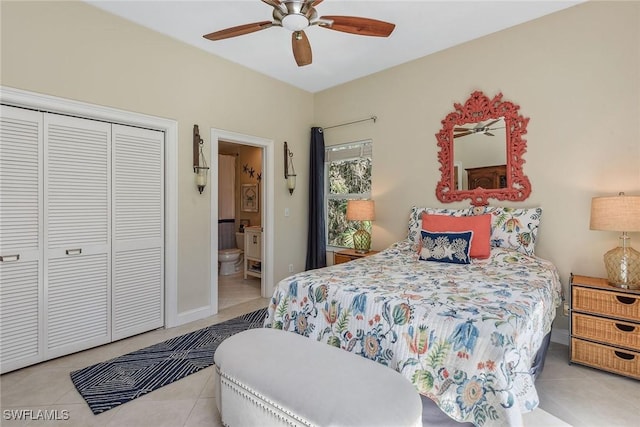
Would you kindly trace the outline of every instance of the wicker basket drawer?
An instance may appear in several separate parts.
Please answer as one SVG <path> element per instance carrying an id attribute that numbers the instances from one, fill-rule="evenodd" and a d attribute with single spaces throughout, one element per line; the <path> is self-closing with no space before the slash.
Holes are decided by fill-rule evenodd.
<path id="1" fill-rule="evenodd" d="M 573 310 L 581 311 L 633 321 L 640 321 L 640 296 L 637 296 L 623 293 L 593 289 L 577 286 L 572 286 L 572 306 Z"/>
<path id="2" fill-rule="evenodd" d="M 616 346 L 620 346 L 640 351 L 640 324 L 636 324 L 591 316 L 577 313 L 572 313 L 572 335 L 581 338 L 603 342 Z"/>
<path id="3" fill-rule="evenodd" d="M 622 350 L 574 338 L 572 338 L 571 355 L 572 362 L 580 363 L 604 370 L 640 379 L 640 352 Z"/>

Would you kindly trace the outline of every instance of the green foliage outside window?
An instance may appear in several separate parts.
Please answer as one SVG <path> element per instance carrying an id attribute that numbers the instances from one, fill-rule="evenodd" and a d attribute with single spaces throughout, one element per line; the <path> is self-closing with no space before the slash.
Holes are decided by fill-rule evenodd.
<path id="1" fill-rule="evenodd" d="M 360 221 L 346 221 L 346 215 L 347 199 L 361 199 L 370 198 L 371 186 L 371 158 L 359 158 L 351 160 L 339 161 L 329 163 L 328 171 L 329 191 L 327 203 L 327 212 L 328 246 L 353 248 L 352 234 L 360 227 Z M 371 232 L 371 222 L 367 221 L 362 223 L 367 231 Z"/>

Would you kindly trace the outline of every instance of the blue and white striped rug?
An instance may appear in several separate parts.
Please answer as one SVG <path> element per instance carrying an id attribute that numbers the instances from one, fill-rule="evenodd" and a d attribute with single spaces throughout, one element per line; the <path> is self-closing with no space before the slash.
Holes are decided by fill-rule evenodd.
<path id="1" fill-rule="evenodd" d="M 266 308 L 264 308 L 215 325 L 210 326 L 139 350 L 128 354 L 75 371 L 70 374 L 72 381 L 95 415 L 113 408 L 210 366 L 214 363 L 214 354 L 217 347 L 224 339 L 236 333 L 252 328 L 261 327 L 266 315 Z"/>

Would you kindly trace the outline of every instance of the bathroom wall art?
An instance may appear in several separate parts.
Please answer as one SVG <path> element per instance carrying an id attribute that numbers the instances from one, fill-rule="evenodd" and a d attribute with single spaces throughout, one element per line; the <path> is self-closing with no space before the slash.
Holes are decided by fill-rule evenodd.
<path id="1" fill-rule="evenodd" d="M 241 189 L 241 210 L 244 212 L 259 212 L 258 184 L 242 184 Z"/>

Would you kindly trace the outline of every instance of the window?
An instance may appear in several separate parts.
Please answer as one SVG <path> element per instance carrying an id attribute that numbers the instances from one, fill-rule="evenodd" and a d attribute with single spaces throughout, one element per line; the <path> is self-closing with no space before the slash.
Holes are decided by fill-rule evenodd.
<path id="1" fill-rule="evenodd" d="M 372 142 L 368 140 L 327 147 L 325 151 L 326 203 L 325 209 L 327 214 L 327 245 L 337 247 L 353 247 L 352 234 L 361 226 L 358 222 L 346 220 L 346 208 L 348 199 L 371 199 Z M 369 232 L 371 226 L 370 222 L 365 222 L 365 227 Z"/>

